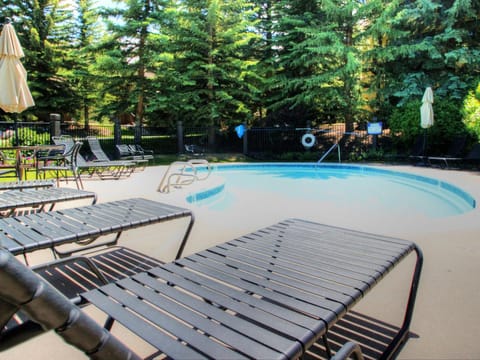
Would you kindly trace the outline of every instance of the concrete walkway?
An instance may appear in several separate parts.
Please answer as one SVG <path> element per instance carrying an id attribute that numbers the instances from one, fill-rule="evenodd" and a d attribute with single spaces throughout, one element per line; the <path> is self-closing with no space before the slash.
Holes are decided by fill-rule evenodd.
<path id="1" fill-rule="evenodd" d="M 273 200 L 267 204 L 256 204 L 238 213 L 216 213 L 185 203 L 185 196 L 191 189 L 174 191 L 170 194 L 162 194 L 155 191 L 166 168 L 160 165 L 132 175 L 129 179 L 106 181 L 85 181 L 85 189 L 97 192 L 100 202 L 139 196 L 192 208 L 196 216 L 196 222 L 184 255 L 206 248 L 214 244 L 226 241 L 289 217 L 303 218 L 331 225 L 407 239 L 416 242 L 423 250 L 425 261 L 411 330 L 413 335 L 400 354 L 399 359 L 480 359 L 480 343 L 477 338 L 480 333 L 480 281 L 475 279 L 480 273 L 480 212 L 478 208 L 466 214 L 440 219 L 416 219 L 406 213 L 403 219 L 390 218 L 388 213 L 372 215 L 363 209 L 354 207 L 337 209 L 320 205 L 314 208 L 304 206 L 300 203 L 281 207 Z M 386 322 L 397 323 L 401 320 L 402 312 L 393 309 L 405 303 L 405 286 L 411 273 L 412 260 L 407 260 L 404 265 L 394 271 L 354 308 Z M 168 261 L 171 255 L 165 248 L 174 247 L 171 243 L 183 223 L 170 226 L 148 227 L 126 233 L 122 237 L 122 243 Z M 45 334 L 0 355 L 0 359 L 19 358 L 50 359 L 84 359 L 83 355 L 66 345 L 53 334 Z M 388 166 L 389 169 L 410 172 L 443 180 L 459 186 L 480 201 L 480 173 L 405 166 Z M 159 246 L 159 236 L 166 240 Z"/>

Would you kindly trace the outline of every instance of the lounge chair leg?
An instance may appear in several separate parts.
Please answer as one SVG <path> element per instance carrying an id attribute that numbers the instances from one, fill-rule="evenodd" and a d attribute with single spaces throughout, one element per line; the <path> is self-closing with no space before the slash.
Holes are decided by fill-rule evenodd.
<path id="1" fill-rule="evenodd" d="M 188 226 L 184 236 L 181 243 L 178 251 L 175 258 L 176 260 L 180 259 L 189 236 L 192 228 L 194 224 L 195 220 L 193 213 L 191 215 L 190 222 Z"/>
<path id="2" fill-rule="evenodd" d="M 400 329 L 397 334 L 392 341 L 388 346 L 383 353 L 380 358 L 382 360 L 391 358 L 391 356 L 395 354 L 399 347 L 406 339 L 408 337 L 410 325 L 413 314 L 414 306 L 417 292 L 423 263 L 423 255 L 420 249 L 415 245 L 415 251 L 417 255 L 417 258 L 410 288 L 410 291 L 407 304 L 403 323 Z"/>
<path id="3" fill-rule="evenodd" d="M 328 339 L 326 333 L 322 336 L 322 337 L 324 344 L 326 352 L 328 358 L 331 358 L 332 356 L 332 352 L 328 342 Z"/>
<path id="4" fill-rule="evenodd" d="M 115 321 L 115 319 L 110 316 L 109 315 L 106 321 L 105 320 L 104 328 L 108 330 L 109 332 L 113 326 L 113 325 Z"/>

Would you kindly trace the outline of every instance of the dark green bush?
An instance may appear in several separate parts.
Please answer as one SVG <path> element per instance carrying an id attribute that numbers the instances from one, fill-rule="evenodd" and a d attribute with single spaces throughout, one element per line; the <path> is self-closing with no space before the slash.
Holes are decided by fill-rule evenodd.
<path id="1" fill-rule="evenodd" d="M 462 120 L 461 105 L 459 102 L 447 99 L 436 98 L 433 105 L 434 111 L 434 125 L 430 128 L 426 130 L 420 127 L 420 113 L 421 101 L 412 101 L 394 110 L 389 120 L 390 130 L 392 131 L 393 139 L 397 148 L 404 150 L 410 149 L 415 142 L 418 136 L 422 136 L 426 133 L 428 139 L 427 144 L 427 152 L 430 154 L 437 154 L 445 152 L 454 137 L 463 134 L 467 135 L 467 130 Z"/>
<path id="2" fill-rule="evenodd" d="M 464 118 L 463 120 L 467 128 L 471 131 L 474 136 L 477 142 L 480 137 L 480 81 L 475 89 L 470 91 L 466 98 L 464 102 L 464 106 L 463 110 Z"/>

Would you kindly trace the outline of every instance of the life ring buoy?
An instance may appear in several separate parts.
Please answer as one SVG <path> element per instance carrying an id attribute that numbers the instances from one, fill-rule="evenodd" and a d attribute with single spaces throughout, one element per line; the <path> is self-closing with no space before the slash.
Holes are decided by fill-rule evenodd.
<path id="1" fill-rule="evenodd" d="M 302 145 L 306 148 L 310 148 L 311 147 L 315 144 L 316 140 L 315 136 L 312 134 L 304 134 L 302 137 L 301 141 Z"/>

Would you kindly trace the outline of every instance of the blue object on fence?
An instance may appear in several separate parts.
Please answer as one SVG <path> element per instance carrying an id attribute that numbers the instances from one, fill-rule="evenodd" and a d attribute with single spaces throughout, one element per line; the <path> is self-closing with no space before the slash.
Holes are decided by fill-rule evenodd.
<path id="1" fill-rule="evenodd" d="M 242 124 L 237 126 L 236 125 L 235 130 L 236 132 L 238 137 L 241 138 L 242 138 L 245 132 L 245 126 Z"/>

